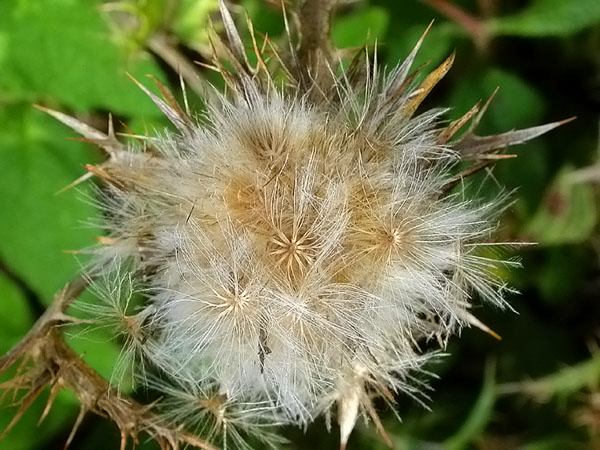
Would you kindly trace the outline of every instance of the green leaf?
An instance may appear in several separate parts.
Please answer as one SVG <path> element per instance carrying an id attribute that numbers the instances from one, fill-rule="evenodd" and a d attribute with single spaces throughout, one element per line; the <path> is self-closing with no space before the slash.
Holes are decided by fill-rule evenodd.
<path id="1" fill-rule="evenodd" d="M 582 247 L 574 245 L 562 245 L 544 248 L 543 256 L 543 263 L 535 278 L 535 283 L 543 299 L 550 303 L 565 302 L 570 302 L 575 294 L 585 282 L 586 274 L 589 270 L 588 266 L 590 262 L 588 253 Z M 565 261 L 570 262 L 565 265 Z"/>
<path id="2" fill-rule="evenodd" d="M 17 286 L 13 283 L 5 276 L 0 273 L 0 355 L 6 353 L 26 333 L 34 321 L 30 310 L 27 301 Z"/>
<path id="3" fill-rule="evenodd" d="M 592 187 L 585 184 L 575 183 L 572 176 L 573 169 L 567 166 L 563 168 L 548 191 L 543 202 L 530 222 L 525 229 L 526 236 L 544 245 L 554 245 L 584 242 L 590 237 L 598 220 L 598 207 Z"/>
<path id="4" fill-rule="evenodd" d="M 495 368 L 495 364 L 491 362 L 487 362 L 485 370 L 483 385 L 478 398 L 471 411 L 461 427 L 455 434 L 445 441 L 444 447 L 450 450 L 460 450 L 465 448 L 477 437 L 482 433 L 490 420 L 493 412 L 496 395 Z"/>
<path id="5" fill-rule="evenodd" d="M 284 31 L 284 21 L 280 10 L 273 8 L 274 4 L 266 2 L 263 0 L 244 0 L 240 2 L 242 9 L 251 19 L 255 32 L 257 32 L 257 37 L 262 34 L 266 34 L 271 38 L 281 35 Z M 237 16 L 238 22 L 244 22 L 244 15 Z M 246 31 L 245 26 L 242 26 L 240 31 L 243 33 Z"/>
<path id="6" fill-rule="evenodd" d="M 101 15 L 98 1 L 46 0 L 3 0 L 0 18 L 0 60 L 2 67 L 0 74 L 0 88 L 9 92 L 12 100 L 36 101 L 42 98 L 50 98 L 78 111 L 101 108 L 125 115 L 160 115 L 152 103 L 126 76 L 126 72 L 131 72 L 135 78 L 143 78 L 147 73 L 164 79 L 160 70 L 149 55 L 143 52 L 131 52 L 111 39 L 108 27 Z"/>
<path id="7" fill-rule="evenodd" d="M 175 18 L 174 18 L 172 27 L 177 36 L 190 47 L 198 49 L 208 45 L 208 25 L 211 15 L 215 13 L 218 9 L 218 0 L 181 0 L 178 5 Z"/>
<path id="8" fill-rule="evenodd" d="M 520 12 L 516 14 L 504 17 L 496 18 L 489 23 L 489 29 L 492 34 L 534 37 L 553 36 L 566 36 L 580 31 L 588 27 L 596 25 L 600 22 L 600 2 L 596 0 L 536 0 Z"/>
<path id="9" fill-rule="evenodd" d="M 495 173 L 499 181 L 507 190 L 514 189 L 518 189 L 518 194 L 513 197 L 516 202 L 514 206 L 514 211 L 519 222 L 514 224 L 516 227 L 520 227 L 524 220 L 528 220 L 534 215 L 539 205 L 540 198 L 546 188 L 547 178 L 549 170 L 545 144 L 542 140 L 534 140 L 526 144 L 526 151 L 517 151 L 518 157 L 499 162 L 495 168 Z"/>
<path id="10" fill-rule="evenodd" d="M 359 10 L 349 15 L 338 18 L 334 20 L 332 28 L 332 40 L 337 47 L 344 48 L 357 48 L 367 44 L 372 44 L 384 36 L 388 26 L 389 20 L 388 14 L 385 9 L 378 7 L 367 7 Z"/>
<path id="11" fill-rule="evenodd" d="M 0 108 L 0 121 L 3 131 L 0 135 L 0 165 L 2 172 L 0 179 L 0 202 L 3 211 L 0 215 L 0 254 L 4 260 L 45 302 L 49 302 L 56 291 L 79 271 L 80 265 L 73 255 L 64 252 L 70 250 L 76 250 L 92 245 L 99 231 L 83 223 L 98 216 L 98 211 L 90 204 L 91 198 L 83 199 L 86 191 L 82 186 L 80 193 L 73 189 L 59 195 L 54 194 L 84 173 L 82 165 L 99 158 L 91 145 L 68 140 L 73 134 L 49 117 L 29 107 Z"/>

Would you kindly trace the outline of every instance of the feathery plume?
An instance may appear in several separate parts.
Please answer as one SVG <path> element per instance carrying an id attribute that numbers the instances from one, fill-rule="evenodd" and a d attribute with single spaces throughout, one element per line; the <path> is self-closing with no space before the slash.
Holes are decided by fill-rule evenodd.
<path id="1" fill-rule="evenodd" d="M 144 305 L 137 315 L 127 315 L 118 300 L 101 301 L 96 311 L 114 311 L 126 326 L 118 332 L 130 333 L 125 344 L 144 348 L 135 354 L 150 362 L 156 376 L 140 378 L 141 383 L 161 393 L 165 420 L 185 426 L 230 448 L 248 448 L 243 436 L 264 437 L 275 446 L 278 441 L 265 425 L 294 424 L 304 427 L 319 415 L 337 412 L 343 449 L 359 416 L 372 419 L 383 433 L 371 399 L 379 397 L 393 404 L 396 395 L 403 392 L 422 402 L 424 385 L 417 376 L 435 352 L 426 353 L 423 342 L 434 339 L 443 347 L 451 335 L 472 324 L 493 333 L 469 312 L 475 295 L 503 309 L 506 286 L 494 273 L 500 262 L 480 255 L 479 243 L 489 241 L 502 206 L 463 198 L 461 178 L 490 164 L 490 154 L 544 133 L 561 123 L 485 137 L 475 136 L 472 127 L 456 140 L 459 130 L 481 118 L 479 105 L 448 125 L 441 120 L 446 108 L 421 111 L 423 100 L 452 66 L 454 54 L 421 80 L 411 67 L 425 34 L 402 64 L 385 73 L 373 53 L 362 51 L 346 69 L 334 62 L 332 49 L 296 48 L 290 35 L 290 50 L 278 51 L 270 41 L 258 46 L 250 25 L 256 66 L 250 64 L 245 45 L 224 2 L 220 2 L 226 41 L 214 33 L 210 42 L 216 54 L 211 66 L 220 72 L 228 87 L 226 95 L 213 90 L 204 113 L 196 119 L 183 110 L 161 84 L 162 99 L 138 83 L 176 128 L 152 139 L 153 152 L 141 152 L 118 143 L 112 132 L 106 136 L 59 112 L 47 112 L 108 151 L 108 161 L 87 169 L 105 184 L 102 200 L 108 232 L 92 270 L 122 285 L 122 267 L 144 287 Z M 472 164 L 457 175 L 456 166 L 462 159 Z M 109 289 L 102 292 L 121 297 Z"/>

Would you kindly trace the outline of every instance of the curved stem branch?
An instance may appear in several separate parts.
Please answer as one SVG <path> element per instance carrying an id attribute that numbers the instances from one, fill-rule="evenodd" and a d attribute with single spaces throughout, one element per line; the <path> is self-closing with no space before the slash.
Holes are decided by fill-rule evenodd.
<path id="1" fill-rule="evenodd" d="M 489 38 L 484 21 L 464 10 L 449 0 L 423 0 L 424 2 L 437 11 L 462 27 L 471 37 L 476 46 L 484 50 L 488 44 Z"/>

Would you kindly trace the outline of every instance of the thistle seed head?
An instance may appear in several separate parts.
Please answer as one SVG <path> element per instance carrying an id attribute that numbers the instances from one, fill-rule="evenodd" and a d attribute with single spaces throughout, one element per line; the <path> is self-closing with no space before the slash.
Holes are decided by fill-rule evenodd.
<path id="1" fill-rule="evenodd" d="M 481 139 L 468 130 L 460 140 L 451 139 L 471 118 L 477 123 L 478 106 L 450 125 L 441 121 L 445 108 L 416 113 L 427 94 L 450 68 L 453 56 L 419 82 L 410 69 L 421 40 L 403 64 L 383 74 L 377 60 L 365 52 L 346 70 L 330 64 L 326 76 L 312 77 L 310 71 L 299 66 L 293 51 L 280 84 L 262 51 L 257 50 L 257 67 L 249 65 L 229 13 L 221 7 L 229 42 L 213 42 L 218 54 L 227 57 L 231 73 L 217 56 L 214 63 L 229 87 L 227 95 L 213 91 L 204 114 L 193 119 L 167 95 L 163 101 L 143 87 L 178 130 L 153 137 L 145 152 L 119 144 L 111 132 L 105 136 L 59 113 L 50 113 L 104 147 L 111 158 L 89 170 L 106 184 L 102 198 L 108 236 L 98 250 L 94 271 L 122 282 L 122 267 L 144 287 L 145 305 L 135 318 L 144 317 L 144 339 L 134 333 L 129 341 L 143 348 L 141 355 L 159 376 L 145 383 L 164 394 L 165 418 L 213 436 L 222 434 L 231 447 L 244 448 L 243 434 L 272 436 L 256 430 L 270 424 L 290 423 L 304 426 L 319 415 L 337 411 L 343 447 L 359 415 L 379 421 L 370 401 L 377 396 L 393 404 L 397 393 L 407 393 L 421 402 L 424 385 L 416 376 L 432 354 L 422 350 L 423 341 L 435 338 L 442 345 L 465 324 L 483 325 L 469 313 L 474 293 L 502 308 L 504 285 L 493 270 L 501 262 L 485 257 L 478 249 L 495 228 L 498 206 L 464 198 L 455 165 L 467 154 L 476 168 L 483 154 L 541 134 L 557 124 Z M 124 318 L 122 302 L 104 302 Z"/>

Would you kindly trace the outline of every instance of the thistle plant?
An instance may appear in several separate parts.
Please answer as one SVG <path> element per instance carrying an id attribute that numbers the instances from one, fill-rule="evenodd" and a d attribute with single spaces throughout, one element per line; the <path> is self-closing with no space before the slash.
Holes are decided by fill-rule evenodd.
<path id="1" fill-rule="evenodd" d="M 298 13 L 299 29 L 286 23 L 287 42 L 279 48 L 267 38 L 259 43 L 248 20 L 248 42 L 243 41 L 226 5 L 219 4 L 225 37 L 212 33 L 213 68 L 225 80 L 225 92 L 205 84 L 205 110 L 193 114 L 159 83 L 162 98 L 138 83 L 174 126 L 134 145 L 119 142 L 110 123 L 107 135 L 61 112 L 40 107 L 106 151 L 106 161 L 86 168 L 99 181 L 98 202 L 104 213 L 105 232 L 81 281 L 63 292 L 29 337 L 1 361 L 0 371 L 21 359 L 31 362 L 30 373 L 43 374 L 38 383 L 73 388 L 82 402 L 82 412 L 93 410 L 110 416 L 122 430 L 123 442 L 144 430 L 168 448 L 188 443 L 203 448 L 251 448 L 246 438 L 263 440 L 274 448 L 281 442 L 275 427 L 288 424 L 304 427 L 321 415 L 339 423 L 340 445 L 344 448 L 359 417 L 372 422 L 386 438 L 373 401 L 380 398 L 392 406 L 402 393 L 421 403 L 427 401 L 424 364 L 444 349 L 448 339 L 470 324 L 494 334 L 471 313 L 472 304 L 483 301 L 504 309 L 507 287 L 495 269 L 516 263 L 492 258 L 481 248 L 494 246 L 493 233 L 506 201 L 485 202 L 465 196 L 465 178 L 503 158 L 500 150 L 547 132 L 562 122 L 480 138 L 473 132 L 488 104 L 476 105 L 455 122 L 443 121 L 447 108 L 422 109 L 423 101 L 452 65 L 454 54 L 426 75 L 411 67 L 426 32 L 400 66 L 387 69 L 378 62 L 377 50 L 360 50 L 351 61 L 342 61 L 328 40 L 328 19 L 333 3 L 307 0 Z M 100 382 L 65 345 L 53 325 L 73 320 L 64 314 L 66 305 L 90 282 L 96 303 L 82 305 L 93 321 L 122 337 L 121 376 L 131 371 L 138 386 L 156 393 L 160 400 L 146 409 L 115 393 L 90 392 L 84 380 Z M 32 350 L 45 345 L 42 355 Z"/>

